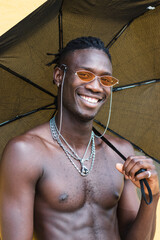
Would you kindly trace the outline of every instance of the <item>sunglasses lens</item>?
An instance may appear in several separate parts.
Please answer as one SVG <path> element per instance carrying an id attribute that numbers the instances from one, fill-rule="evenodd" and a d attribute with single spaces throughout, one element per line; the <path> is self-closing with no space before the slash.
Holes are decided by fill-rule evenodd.
<path id="1" fill-rule="evenodd" d="M 102 85 L 110 87 L 110 86 L 114 86 L 116 84 L 120 82 L 115 78 L 111 76 L 107 75 L 103 75 L 105 76 L 99 76 L 99 78 L 101 82 Z M 76 73 L 79 78 L 84 81 L 89 82 L 93 80 L 96 76 L 96 75 L 91 72 L 83 70 L 79 70 L 81 71 L 77 71 Z"/>
<path id="2" fill-rule="evenodd" d="M 92 73 L 87 71 L 77 71 L 77 74 L 80 79 L 87 82 L 93 80 L 95 77 L 96 76 Z"/>
<path id="3" fill-rule="evenodd" d="M 101 78 L 100 76 L 101 82 L 104 86 L 115 86 L 113 85 L 118 84 L 119 81 L 115 78 L 111 76 L 102 76 Z"/>

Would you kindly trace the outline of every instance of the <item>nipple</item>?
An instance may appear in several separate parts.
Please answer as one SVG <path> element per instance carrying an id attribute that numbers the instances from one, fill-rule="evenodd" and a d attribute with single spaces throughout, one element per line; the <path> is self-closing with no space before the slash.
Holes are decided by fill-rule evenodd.
<path id="1" fill-rule="evenodd" d="M 59 198 L 59 202 L 63 202 L 67 200 L 68 198 L 68 194 L 64 193 L 62 194 L 61 194 Z"/>

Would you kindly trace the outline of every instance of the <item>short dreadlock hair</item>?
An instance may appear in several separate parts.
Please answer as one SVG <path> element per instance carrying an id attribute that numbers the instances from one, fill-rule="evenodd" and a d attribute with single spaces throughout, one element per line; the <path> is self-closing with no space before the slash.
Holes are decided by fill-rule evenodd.
<path id="1" fill-rule="evenodd" d="M 77 38 L 68 42 L 68 43 L 65 48 L 64 48 L 57 54 L 55 54 L 55 59 L 50 63 L 47 65 L 56 64 L 56 66 L 60 66 L 61 63 L 65 56 L 70 52 L 72 52 L 76 50 L 92 48 L 101 50 L 105 52 L 108 56 L 111 62 L 111 56 L 109 52 L 109 49 L 105 47 L 103 42 L 98 38 L 90 36 L 86 37 L 83 37 Z"/>

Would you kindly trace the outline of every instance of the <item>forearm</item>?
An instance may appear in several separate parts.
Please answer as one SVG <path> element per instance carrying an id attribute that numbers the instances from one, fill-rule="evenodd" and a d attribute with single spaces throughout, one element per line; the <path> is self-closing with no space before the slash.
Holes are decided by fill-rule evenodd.
<path id="1" fill-rule="evenodd" d="M 159 193 L 155 195 L 154 194 L 152 203 L 150 205 L 146 205 L 146 204 L 142 198 L 141 202 L 140 207 L 136 218 L 132 224 L 131 223 L 130 227 L 126 233 L 124 238 L 121 239 L 128 240 L 142 240 L 140 239 L 148 240 L 152 240 L 154 236 L 156 223 L 156 211 L 160 193 Z"/>

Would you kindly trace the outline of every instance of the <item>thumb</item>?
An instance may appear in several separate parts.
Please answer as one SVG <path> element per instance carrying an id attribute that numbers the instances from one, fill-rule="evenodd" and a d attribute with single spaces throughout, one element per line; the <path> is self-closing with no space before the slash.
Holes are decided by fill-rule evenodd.
<path id="1" fill-rule="evenodd" d="M 125 179 L 129 179 L 127 175 L 126 176 L 123 170 L 123 164 L 121 163 L 117 163 L 116 165 L 116 169 L 121 173 L 124 175 Z"/>
<path id="2" fill-rule="evenodd" d="M 122 171 L 123 167 L 123 164 L 121 163 L 117 163 L 116 165 L 116 169 L 121 173 L 123 174 L 123 169 Z"/>

